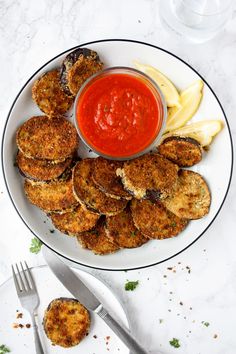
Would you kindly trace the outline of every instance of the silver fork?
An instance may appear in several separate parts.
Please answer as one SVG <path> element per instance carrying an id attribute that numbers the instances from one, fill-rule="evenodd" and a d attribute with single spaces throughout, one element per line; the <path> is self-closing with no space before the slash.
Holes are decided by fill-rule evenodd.
<path id="1" fill-rule="evenodd" d="M 44 354 L 43 348 L 41 342 L 38 331 L 38 327 L 35 320 L 35 311 L 39 305 L 39 297 L 37 291 L 36 286 L 30 271 L 26 262 L 25 263 L 26 271 L 23 267 L 22 262 L 20 262 L 21 270 L 20 272 L 18 265 L 15 263 L 16 273 L 13 264 L 12 267 L 13 277 L 18 297 L 23 308 L 25 308 L 30 314 L 32 322 L 32 326 L 34 331 L 34 338 L 35 344 L 36 354 Z"/>

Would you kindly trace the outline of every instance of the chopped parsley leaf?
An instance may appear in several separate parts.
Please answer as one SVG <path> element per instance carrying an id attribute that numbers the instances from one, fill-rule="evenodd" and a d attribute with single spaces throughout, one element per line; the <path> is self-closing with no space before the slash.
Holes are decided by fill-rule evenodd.
<path id="1" fill-rule="evenodd" d="M 128 281 L 125 285 L 125 290 L 128 291 L 133 291 L 138 286 L 139 282 L 140 281 Z"/>
<path id="2" fill-rule="evenodd" d="M 31 241 L 31 244 L 29 249 L 31 253 L 39 254 L 37 253 L 39 253 L 41 249 L 42 243 L 38 238 L 34 237 Z"/>
<path id="3" fill-rule="evenodd" d="M 136 235 L 136 231 L 132 231 L 131 233 L 131 237 L 135 237 Z"/>
<path id="4" fill-rule="evenodd" d="M 202 321 L 203 325 L 207 327 L 211 324 L 208 322 Z"/>
<path id="5" fill-rule="evenodd" d="M 56 231 L 53 229 L 48 230 L 51 232 L 49 233 L 54 233 Z"/>
<path id="6" fill-rule="evenodd" d="M 10 349 L 4 345 L 0 345 L 0 354 L 10 353 Z"/>
<path id="7" fill-rule="evenodd" d="M 174 347 L 175 348 L 179 348 L 180 346 L 179 339 L 175 338 L 173 338 L 170 342 L 169 340 L 170 345 Z"/>

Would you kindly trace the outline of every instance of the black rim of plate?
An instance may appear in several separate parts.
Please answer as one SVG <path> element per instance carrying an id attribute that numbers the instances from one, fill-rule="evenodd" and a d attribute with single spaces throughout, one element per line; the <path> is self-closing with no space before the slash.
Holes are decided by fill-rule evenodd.
<path id="1" fill-rule="evenodd" d="M 70 261 L 75 263 L 86 267 L 108 271 L 112 271 L 133 270 L 141 269 L 153 266 L 167 261 L 175 257 L 187 249 L 192 245 L 207 231 L 214 221 L 218 215 L 226 199 L 230 186 L 232 178 L 233 168 L 233 144 L 231 132 L 229 124 L 226 115 L 222 106 L 217 96 L 213 90 L 203 77 L 190 65 L 182 59 L 176 55 L 164 49 L 152 44 L 140 41 L 127 39 L 103 39 L 89 42 L 81 44 L 66 50 L 57 55 L 51 59 L 39 68 L 27 81 L 23 86 L 19 92 L 14 100 L 7 116 L 6 122 L 3 131 L 1 151 L 1 159 L 3 174 L 4 179 L 7 190 L 12 203 L 16 211 L 23 222 L 27 227 L 42 243 L 60 256 Z M 18 99 L 18 98 L 29 82 L 35 75 L 47 65 L 62 55 L 75 49 L 84 46 L 102 42 L 126 42 L 135 43 L 151 47 L 162 51 L 174 57 L 183 63 L 195 72 L 204 82 L 208 87 L 216 99 L 224 115 L 228 130 L 230 139 L 231 147 L 231 167 L 230 176 L 227 187 L 226 192 L 221 204 L 214 217 L 201 234 L 196 237 L 191 243 L 178 252 L 169 257 L 157 262 L 150 264 L 136 267 L 115 269 L 109 268 L 104 268 L 88 265 L 72 259 L 66 256 L 55 250 L 51 247 L 38 236 L 29 226 L 22 216 L 16 205 L 10 192 L 10 188 L 8 186 L 7 180 L 4 167 L 3 154 L 3 149 L 5 138 L 6 130 L 11 113 Z"/>

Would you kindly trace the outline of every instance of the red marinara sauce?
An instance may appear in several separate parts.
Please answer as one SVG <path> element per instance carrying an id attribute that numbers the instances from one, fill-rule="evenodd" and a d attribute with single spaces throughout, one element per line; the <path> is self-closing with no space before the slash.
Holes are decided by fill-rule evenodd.
<path id="1" fill-rule="evenodd" d="M 153 92 L 143 80 L 134 76 L 127 74 L 116 73 L 103 76 L 95 80 L 83 91 L 78 100 L 76 110 L 76 118 L 80 132 L 85 141 L 93 149 L 99 153 L 116 158 L 123 157 L 128 157 L 139 153 L 149 146 L 155 139 L 160 129 L 160 106 Z"/>

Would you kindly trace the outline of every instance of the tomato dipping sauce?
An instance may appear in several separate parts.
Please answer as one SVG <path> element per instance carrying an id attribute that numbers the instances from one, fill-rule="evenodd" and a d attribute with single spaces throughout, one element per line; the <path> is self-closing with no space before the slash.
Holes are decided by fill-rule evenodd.
<path id="1" fill-rule="evenodd" d="M 83 140 L 96 152 L 108 157 L 115 158 L 123 158 L 133 156 L 141 152 L 151 145 L 156 138 L 161 129 L 163 121 L 163 105 L 158 93 L 146 77 L 144 79 L 132 74 L 126 73 L 108 73 L 109 69 L 105 75 L 100 74 L 89 82 L 79 94 L 75 110 L 78 129 Z"/>

